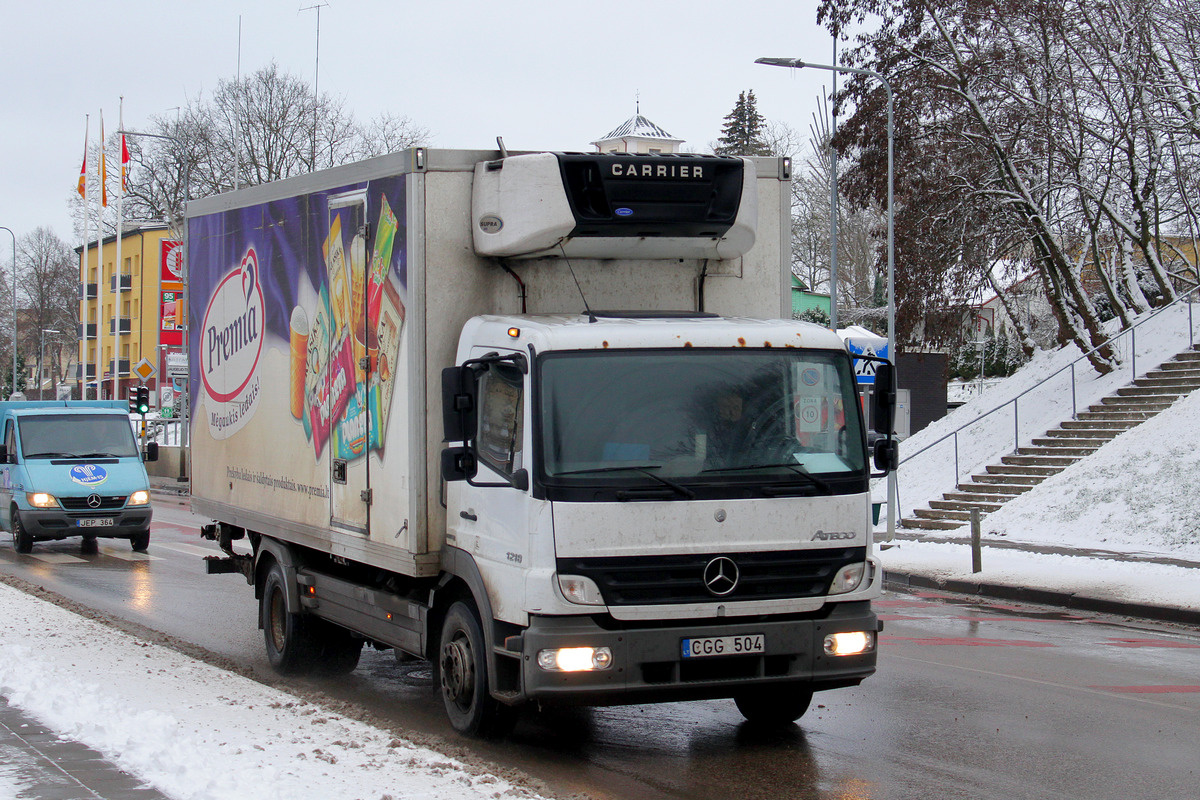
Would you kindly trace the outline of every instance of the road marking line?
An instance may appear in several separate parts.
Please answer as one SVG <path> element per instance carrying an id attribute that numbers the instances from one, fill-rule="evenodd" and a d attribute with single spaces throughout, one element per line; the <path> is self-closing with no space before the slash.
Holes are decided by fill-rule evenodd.
<path id="1" fill-rule="evenodd" d="M 1100 643 L 1102 644 L 1116 647 L 1131 648 L 1158 647 L 1167 648 L 1200 649 L 1200 644 L 1195 644 L 1168 640 L 1152 639 L 1120 638 L 1113 638 L 1108 641 Z"/>
<path id="2" fill-rule="evenodd" d="M 1140 686 L 1106 686 L 1094 685 L 1087 688 L 1103 691 L 1122 693 L 1147 694 L 1178 693 L 1200 693 L 1200 686 L 1194 685 L 1162 685 Z"/>
<path id="3" fill-rule="evenodd" d="M 1056 645 L 1049 643 L 1024 640 L 991 639 L 983 638 L 961 637 L 926 638 L 887 636 L 881 636 L 880 643 L 887 643 L 902 642 L 930 646 L 948 646 L 952 645 L 967 646 L 978 646 L 999 647 L 1010 646 L 1033 647 L 1055 647 Z"/>
<path id="4" fill-rule="evenodd" d="M 102 547 L 99 551 L 102 555 L 132 562 L 156 560 L 161 560 L 161 558 L 147 553 L 132 551 L 124 551 L 106 547 Z"/>
<path id="5" fill-rule="evenodd" d="M 44 554 L 31 554 L 31 557 L 43 562 L 53 564 L 82 563 L 86 563 L 85 559 L 73 555 L 56 553 L 48 553 Z"/>
<path id="6" fill-rule="evenodd" d="M 155 544 L 156 549 L 164 549 L 190 555 L 209 556 L 221 555 L 221 550 L 214 548 L 207 548 L 184 543 Z"/>

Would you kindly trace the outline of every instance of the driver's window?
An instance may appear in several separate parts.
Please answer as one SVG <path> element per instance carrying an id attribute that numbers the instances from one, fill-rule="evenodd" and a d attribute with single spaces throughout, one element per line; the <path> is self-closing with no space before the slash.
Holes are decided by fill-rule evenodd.
<path id="1" fill-rule="evenodd" d="M 5 437 L 4 441 L 7 451 L 7 463 L 16 463 L 16 458 L 17 454 L 15 438 L 15 426 L 12 420 L 7 420 L 5 428 Z"/>
<path id="2" fill-rule="evenodd" d="M 523 409 L 523 377 L 520 370 L 508 364 L 493 364 L 481 377 L 478 385 L 479 415 L 477 446 L 480 458 L 499 472 L 509 474 L 522 468 Z"/>

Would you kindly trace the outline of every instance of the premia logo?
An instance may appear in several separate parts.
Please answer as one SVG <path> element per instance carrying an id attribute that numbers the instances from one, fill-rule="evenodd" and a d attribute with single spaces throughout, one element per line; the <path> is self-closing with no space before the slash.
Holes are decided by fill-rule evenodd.
<path id="1" fill-rule="evenodd" d="M 258 258 L 254 248 L 250 246 L 243 257 L 239 266 L 228 273 L 216 287 L 206 310 L 197 347 L 199 351 L 200 373 L 207 399 L 206 408 L 210 432 L 216 439 L 226 438 L 241 428 L 253 413 L 259 396 L 258 368 L 263 346 L 265 322 L 264 301 L 261 287 Z"/>

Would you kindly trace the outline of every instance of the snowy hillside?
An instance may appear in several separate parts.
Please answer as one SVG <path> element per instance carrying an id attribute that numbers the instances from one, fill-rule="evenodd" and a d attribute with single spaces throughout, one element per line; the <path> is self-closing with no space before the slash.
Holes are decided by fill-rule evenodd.
<path id="1" fill-rule="evenodd" d="M 1200 484 L 1194 477 L 1200 458 L 1193 432 L 1200 428 L 1200 392 L 1183 398 L 1162 414 L 1123 434 L 1094 453 L 982 519 L 984 537 L 1129 552 L 1158 553 L 1200 560 L 1200 523 L 1194 510 L 1200 505 Z M 1075 346 L 1039 354 L 1016 374 L 902 443 L 903 462 L 899 474 L 901 516 L 953 489 L 956 482 L 1010 452 L 1073 416 L 1072 371 L 1074 375 L 1074 408 L 1081 410 L 1132 381 L 1134 359 L 1140 376 L 1190 346 L 1189 325 L 1192 321 L 1187 304 L 1162 312 L 1136 329 L 1136 352 L 1128 335 L 1120 339 L 1121 369 L 1099 377 L 1084 360 L 1068 367 L 1081 354 Z M 958 476 L 955 472 L 955 437 L 939 440 L 992 408 L 997 411 L 957 432 Z M 878 500 L 886 495 L 881 481 L 873 492 Z M 1032 388 L 1057 372 L 1046 384 Z"/>

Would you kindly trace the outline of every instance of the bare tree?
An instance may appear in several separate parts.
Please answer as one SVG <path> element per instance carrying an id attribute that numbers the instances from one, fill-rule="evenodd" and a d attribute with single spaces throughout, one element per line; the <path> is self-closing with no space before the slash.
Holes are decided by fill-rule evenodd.
<path id="1" fill-rule="evenodd" d="M 23 304 L 28 310 L 26 330 L 22 331 L 22 349 L 26 352 L 42 352 L 43 331 L 56 331 L 56 334 L 45 334 L 45 356 L 50 366 L 51 382 L 55 386 L 66 378 L 75 359 L 75 349 L 63 345 L 76 341 L 79 322 L 79 271 L 73 250 L 48 228 L 38 227 L 18 240 L 18 262 Z"/>

